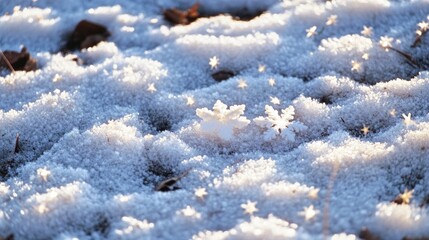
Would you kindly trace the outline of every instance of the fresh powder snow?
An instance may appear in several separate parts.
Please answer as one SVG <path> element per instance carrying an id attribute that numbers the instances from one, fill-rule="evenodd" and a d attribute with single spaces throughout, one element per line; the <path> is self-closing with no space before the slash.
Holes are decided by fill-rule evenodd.
<path id="1" fill-rule="evenodd" d="M 201 17 L 185 25 L 171 23 L 163 14 L 168 9 L 191 15 L 194 1 L 184 0 L 91 0 L 58 1 L 48 0 L 0 0 L 0 47 L 2 51 L 20 51 L 24 46 L 37 62 L 37 71 L 12 71 L 5 67 L 0 71 L 0 239 L 341 239 L 421 239 L 429 237 L 429 70 L 429 1 L 342 0 L 198 0 Z M 60 52 L 71 32 L 82 19 L 107 27 L 110 36 L 94 46 L 64 54 Z"/>

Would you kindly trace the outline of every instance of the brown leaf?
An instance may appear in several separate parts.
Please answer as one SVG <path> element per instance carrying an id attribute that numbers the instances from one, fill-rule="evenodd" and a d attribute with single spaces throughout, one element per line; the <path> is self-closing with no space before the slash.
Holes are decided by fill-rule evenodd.
<path id="1" fill-rule="evenodd" d="M 72 51 L 78 49 L 82 50 L 83 49 L 91 47 L 96 45 L 100 42 L 105 40 L 111 35 L 105 26 L 92 22 L 85 20 L 81 20 L 76 26 L 74 30 L 69 37 L 67 44 L 63 47 L 62 52 Z"/>
<path id="2" fill-rule="evenodd" d="M 410 237 L 406 236 L 401 239 L 406 240 L 429 240 L 429 236 L 414 237 Z"/>
<path id="3" fill-rule="evenodd" d="M 324 103 L 324 104 L 328 105 L 333 103 L 331 99 L 332 96 L 330 95 L 324 95 L 326 96 L 322 96 L 319 100 L 320 103 Z"/>
<path id="4" fill-rule="evenodd" d="M 363 240 L 379 240 L 382 239 L 378 236 L 369 231 L 367 228 L 363 228 L 359 233 L 359 238 L 361 238 Z"/>
<path id="5" fill-rule="evenodd" d="M 198 11 L 200 6 L 199 3 L 194 3 L 196 4 L 192 5 L 190 9 L 188 9 L 187 14 L 187 18 L 189 22 L 193 22 L 194 21 L 200 17 L 199 11 Z"/>
<path id="6" fill-rule="evenodd" d="M 233 72 L 229 70 L 221 70 L 217 72 L 212 74 L 213 79 L 219 82 L 222 81 L 226 80 L 234 76 L 235 76 L 234 72 Z"/>
<path id="7" fill-rule="evenodd" d="M 16 162 L 12 159 L 5 159 L 1 160 L 0 158 L 0 180 L 4 180 L 5 178 L 9 176 L 10 169 L 14 169 L 16 166 Z M 1 240 L 1 237 L 0 239 Z"/>
<path id="8" fill-rule="evenodd" d="M 186 17 L 186 12 L 184 12 L 175 8 L 171 9 L 169 9 L 165 10 L 163 14 L 165 19 L 170 22 L 174 24 L 178 24 L 185 25 L 189 24 L 189 23 Z"/>
<path id="9" fill-rule="evenodd" d="M 198 10 L 200 5 L 198 4 L 200 3 L 196 3 L 190 7 L 188 10 L 184 11 L 177 9 L 178 8 L 167 9 L 163 12 L 164 18 L 171 23 L 176 25 L 177 24 L 185 25 L 189 24 L 199 18 L 199 14 Z"/>
<path id="10" fill-rule="evenodd" d="M 231 14 L 234 20 L 239 21 L 249 21 L 263 14 L 264 12 L 265 11 L 261 11 L 251 12 L 247 10 L 243 10 L 236 13 Z"/>
<path id="11" fill-rule="evenodd" d="M 155 191 L 159 191 L 163 192 L 172 191 L 179 189 L 179 188 L 174 186 L 176 183 L 188 174 L 190 170 L 187 171 L 179 176 L 170 178 L 163 181 L 156 186 Z"/>
<path id="12" fill-rule="evenodd" d="M 11 234 L 9 235 L 4 238 L 0 236 L 0 240 L 14 240 L 14 236 L 15 235 Z"/>
<path id="13" fill-rule="evenodd" d="M 3 56 L 0 60 L 0 68 L 7 68 L 11 70 L 12 71 L 33 71 L 37 69 L 37 61 L 31 57 L 26 48 L 22 47 L 21 52 L 11 51 L 7 50 L 3 52 Z"/>

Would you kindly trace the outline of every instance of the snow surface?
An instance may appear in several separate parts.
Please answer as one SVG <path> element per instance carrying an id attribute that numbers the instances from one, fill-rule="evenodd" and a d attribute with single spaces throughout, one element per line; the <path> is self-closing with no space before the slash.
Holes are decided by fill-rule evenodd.
<path id="1" fill-rule="evenodd" d="M 429 1 L 355 0 L 351 1 L 199 0 L 206 13 L 268 10 L 260 16 L 248 22 L 235 21 L 227 15 L 200 19 L 187 26 L 172 26 L 163 19 L 161 10 L 173 7 L 185 9 L 195 2 L 186 0 L 155 0 L 133 1 L 96 0 L 90 1 L 14 0 L 0 2 L 0 45 L 3 50 L 19 50 L 23 44 L 38 61 L 40 69 L 34 72 L 1 73 L 0 82 L 0 160 L 3 169 L 6 162 L 13 166 L 0 182 L 0 238 L 14 234 L 15 239 L 321 239 L 355 239 L 364 226 L 384 239 L 429 236 L 429 207 L 422 202 L 429 197 L 429 86 L 429 36 L 424 36 L 419 46 L 411 48 L 419 22 L 428 21 Z M 76 53 L 86 64 L 80 65 L 57 52 L 65 42 L 64 37 L 82 18 L 105 25 L 112 34 L 108 41 Z M 421 66 L 410 65 L 403 56 L 380 45 L 381 37 L 393 37 L 392 47 L 410 54 Z M 183 175 L 176 191 L 158 192 L 153 189 L 163 180 Z M 235 77 L 219 83 L 212 79 L 211 74 L 224 68 L 238 73 Z M 399 205 L 391 201 L 408 190 L 414 190 L 410 205 Z M 308 38 L 306 29 L 317 26 L 317 34 Z M 17 133 L 22 151 L 13 153 Z M 326 25 L 327 18 L 337 15 L 336 24 Z M 209 64 L 212 57 L 220 59 L 214 70 Z M 362 32 L 364 26 L 372 28 L 372 34 Z M 365 126 L 370 130 L 365 134 L 362 130 Z"/>

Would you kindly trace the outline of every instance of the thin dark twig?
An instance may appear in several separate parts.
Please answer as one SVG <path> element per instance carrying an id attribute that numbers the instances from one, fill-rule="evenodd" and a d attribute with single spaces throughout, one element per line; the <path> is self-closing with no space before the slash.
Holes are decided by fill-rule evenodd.
<path id="1" fill-rule="evenodd" d="M 155 191 L 159 191 L 164 192 L 173 190 L 169 187 L 171 187 L 174 185 L 184 177 L 189 174 L 189 173 L 191 169 L 188 170 L 182 174 L 176 177 L 173 177 L 165 180 L 160 183 L 156 186 Z"/>
<path id="2" fill-rule="evenodd" d="M 16 138 L 14 152 L 15 154 L 20 152 L 21 150 L 19 143 L 19 135 L 20 137 L 19 133 L 17 133 Z"/>
<path id="3" fill-rule="evenodd" d="M 330 203 L 335 180 L 338 172 L 339 166 L 339 165 L 338 161 L 335 161 L 334 166 L 333 166 L 327 189 L 327 193 L 326 193 L 324 201 L 323 216 L 323 233 L 324 239 L 328 239 L 329 234 L 330 232 L 330 221 L 329 217 L 330 207 Z"/>
<path id="4" fill-rule="evenodd" d="M 399 54 L 405 58 L 407 62 L 414 66 L 414 67 L 421 68 L 421 65 L 414 60 L 413 59 L 411 55 L 395 48 L 391 47 L 387 47 L 387 49 L 394 51 Z"/>
<path id="5" fill-rule="evenodd" d="M 3 51 L 0 50 L 0 54 L 7 65 L 13 74 L 14 72 L 15 74 L 15 71 L 13 67 L 12 66 L 9 61 L 4 54 Z"/>
<path id="6" fill-rule="evenodd" d="M 414 48 L 421 43 L 422 39 L 424 36 L 428 31 L 429 30 L 425 30 L 421 31 L 421 34 L 417 34 L 417 36 L 411 47 Z"/>

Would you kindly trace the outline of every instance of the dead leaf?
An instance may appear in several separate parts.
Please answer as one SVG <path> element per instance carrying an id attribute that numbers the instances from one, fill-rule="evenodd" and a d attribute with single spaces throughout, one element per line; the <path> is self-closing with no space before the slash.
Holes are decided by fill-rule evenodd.
<path id="1" fill-rule="evenodd" d="M 223 12 L 225 13 L 220 12 L 208 14 L 202 14 L 199 10 L 200 6 L 199 2 L 194 4 L 187 10 L 182 10 L 175 8 L 168 9 L 164 10 L 163 14 L 165 19 L 171 23 L 175 25 L 179 24 L 182 25 L 187 25 L 202 17 L 209 17 L 223 15 L 228 15 L 232 17 L 236 21 L 249 21 L 261 15 L 265 12 L 264 10 L 254 11 L 250 11 L 247 9 L 241 9 L 241 10 L 228 13 L 229 12 Z"/>
<path id="2" fill-rule="evenodd" d="M 170 178 L 163 181 L 156 186 L 155 191 L 159 191 L 163 192 L 172 191 L 179 189 L 179 188 L 174 186 L 176 183 L 188 174 L 190 170 L 187 171 L 179 176 Z"/>
<path id="3" fill-rule="evenodd" d="M 85 20 L 81 20 L 76 26 L 74 30 L 69 37 L 68 41 L 64 47 L 63 46 L 62 52 L 66 52 L 71 51 L 78 49 L 82 50 L 83 49 L 91 47 L 96 45 L 100 42 L 105 40 L 111 35 L 105 26 L 92 22 Z"/>
<path id="4" fill-rule="evenodd" d="M 3 180 L 9 176 L 10 176 L 10 171 L 11 169 L 15 169 L 17 166 L 17 162 L 12 159 L 5 159 L 1 160 L 0 158 L 0 180 Z M 1 237 L 0 239 L 1 240 Z"/>
<path id="5" fill-rule="evenodd" d="M 359 238 L 363 240 L 379 240 L 382 239 L 378 236 L 369 231 L 367 228 L 363 228 L 359 233 Z"/>
<path id="6" fill-rule="evenodd" d="M 14 236 L 15 235 L 11 234 L 9 235 L 4 238 L 0 236 L 0 240 L 14 240 Z"/>
<path id="7" fill-rule="evenodd" d="M 429 236 L 415 237 L 410 237 L 406 236 L 401 239 L 403 240 L 429 240 Z"/>
<path id="8" fill-rule="evenodd" d="M 200 4 L 198 3 L 193 4 L 188 10 L 184 11 L 180 10 L 176 8 L 168 9 L 164 10 L 163 14 L 165 19 L 171 23 L 177 25 L 175 24 L 185 25 L 189 24 L 198 19 L 200 15 L 198 11 Z"/>
<path id="9" fill-rule="evenodd" d="M 27 47 L 22 47 L 21 52 L 11 51 L 7 50 L 3 52 L 3 56 L 0 60 L 0 68 L 5 68 L 9 69 L 13 72 L 14 71 L 33 71 L 37 69 L 37 61 L 31 57 L 26 48 Z M 6 57 L 7 61 L 4 59 Z M 12 67 L 12 69 L 9 68 Z"/>
<path id="10" fill-rule="evenodd" d="M 231 14 L 234 20 L 239 21 L 249 21 L 263 14 L 264 12 L 265 11 L 260 11 L 252 12 L 248 10 L 243 10 L 236 13 Z"/>
<path id="11" fill-rule="evenodd" d="M 229 70 L 221 70 L 217 72 L 212 74 L 213 79 L 219 82 L 222 81 L 226 80 L 234 76 L 235 76 L 234 72 L 233 72 Z"/>
<path id="12" fill-rule="evenodd" d="M 322 96 L 319 100 L 320 103 L 324 103 L 326 105 L 332 104 L 333 103 L 331 97 L 333 96 L 329 95 L 324 95 L 326 96 Z"/>

